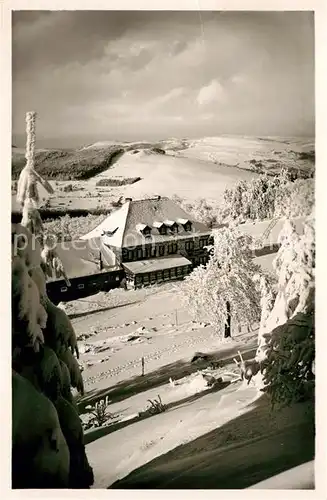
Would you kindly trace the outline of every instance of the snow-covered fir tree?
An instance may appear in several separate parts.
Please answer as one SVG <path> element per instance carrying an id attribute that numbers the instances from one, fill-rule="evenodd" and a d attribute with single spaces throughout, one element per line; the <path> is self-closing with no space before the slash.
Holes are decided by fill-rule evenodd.
<path id="1" fill-rule="evenodd" d="M 314 306 L 315 272 L 315 241 L 314 218 L 309 216 L 304 225 L 303 235 L 299 235 L 296 231 L 294 223 L 290 220 L 286 220 L 278 240 L 280 246 L 273 264 L 276 276 L 278 280 L 275 299 L 271 288 L 267 287 L 262 287 L 262 312 L 264 319 L 260 326 L 259 339 L 258 360 L 264 357 L 263 351 L 265 343 L 264 334 L 271 332 L 275 327 L 285 324 L 287 320 L 299 313 L 313 312 Z"/>
<path id="2" fill-rule="evenodd" d="M 259 345 L 256 358 L 262 365 L 263 376 L 258 376 L 259 385 L 267 392 L 271 394 L 274 403 L 289 404 L 307 397 L 312 397 L 314 390 L 315 333 L 314 325 L 315 271 L 315 236 L 314 219 L 312 215 L 306 220 L 302 235 L 298 234 L 294 225 L 291 221 L 287 220 L 279 237 L 280 247 L 274 262 L 274 266 L 278 280 L 276 296 L 272 304 L 271 290 L 263 289 L 262 301 L 267 304 L 266 310 L 263 314 L 264 318 L 260 326 L 259 337 Z"/>
<path id="3" fill-rule="evenodd" d="M 89 488 L 93 483 L 93 472 L 86 457 L 82 425 L 71 392 L 71 386 L 83 394 L 83 382 L 77 359 L 78 354 L 77 343 L 74 330 L 65 312 L 51 303 L 46 292 L 46 279 L 43 269 L 55 266 L 60 269 L 57 256 L 48 259 L 44 243 L 42 222 L 38 210 L 38 181 L 51 193 L 53 189 L 34 171 L 35 123 L 35 113 L 27 113 L 27 133 L 26 164 L 18 182 L 18 198 L 22 206 L 23 216 L 21 223 L 12 225 L 12 387 L 13 393 L 12 472 L 12 488 Z"/>
<path id="4" fill-rule="evenodd" d="M 225 328 L 231 318 L 232 324 L 240 326 L 251 326 L 260 319 L 260 290 L 254 277 L 263 275 L 263 269 L 254 263 L 251 247 L 253 242 L 251 238 L 242 234 L 235 226 L 221 228 L 213 232 L 214 244 L 208 248 L 211 256 L 206 266 L 198 266 L 191 274 L 185 278 L 182 289 L 182 295 L 186 305 L 194 317 L 199 319 L 205 317 L 209 320 L 218 336 L 224 338 Z"/>

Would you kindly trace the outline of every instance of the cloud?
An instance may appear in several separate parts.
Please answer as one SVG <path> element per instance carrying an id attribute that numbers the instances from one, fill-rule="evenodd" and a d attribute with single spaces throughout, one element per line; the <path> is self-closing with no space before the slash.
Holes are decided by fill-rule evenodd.
<path id="1" fill-rule="evenodd" d="M 204 126 L 209 129 L 212 121 L 212 133 L 219 133 L 219 122 L 223 131 L 250 134 L 258 128 L 269 136 L 271 129 L 289 130 L 289 136 L 303 123 L 303 128 L 314 121 L 314 41 L 313 16 L 308 12 L 201 12 L 201 20 L 198 12 L 140 11 L 86 11 L 18 12 L 13 14 L 13 129 L 15 133 L 24 133 L 24 115 L 27 110 L 35 108 L 38 113 L 38 133 L 48 137 L 68 136 L 72 133 L 107 135 L 108 139 L 120 133 L 123 141 L 125 134 L 146 137 L 171 135 L 180 131 L 181 135 L 201 134 Z M 285 110 L 288 116 L 286 127 Z"/>
<path id="2" fill-rule="evenodd" d="M 223 87 L 218 80 L 213 80 L 207 85 L 202 87 L 199 92 L 196 99 L 197 103 L 201 106 L 211 105 L 216 102 L 220 102 L 225 96 L 225 92 Z"/>

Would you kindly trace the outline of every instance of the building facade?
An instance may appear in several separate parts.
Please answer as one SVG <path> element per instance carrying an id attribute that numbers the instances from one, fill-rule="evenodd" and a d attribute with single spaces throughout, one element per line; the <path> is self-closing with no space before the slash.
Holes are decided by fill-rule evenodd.
<path id="1" fill-rule="evenodd" d="M 177 204 L 168 198 L 155 197 L 150 199 L 137 200 L 127 199 L 124 205 L 112 214 L 95 229 L 82 238 L 90 240 L 100 238 L 104 247 L 114 256 L 115 262 L 125 270 L 127 281 L 133 286 L 138 287 L 172 280 L 181 279 L 199 265 L 207 263 L 209 257 L 207 247 L 212 243 L 211 230 L 203 224 L 194 220 Z"/>

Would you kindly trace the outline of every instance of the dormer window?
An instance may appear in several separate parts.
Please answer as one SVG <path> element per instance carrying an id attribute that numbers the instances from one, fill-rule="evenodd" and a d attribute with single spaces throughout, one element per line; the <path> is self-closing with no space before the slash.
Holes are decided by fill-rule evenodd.
<path id="1" fill-rule="evenodd" d="M 179 228 L 177 222 L 169 220 L 165 220 L 164 223 L 169 229 L 170 231 L 174 233 L 178 233 Z"/>
<path id="2" fill-rule="evenodd" d="M 137 231 L 139 231 L 143 236 L 147 237 L 151 236 L 151 227 L 145 224 L 138 224 L 136 227 Z"/>
<path id="3" fill-rule="evenodd" d="M 153 227 L 155 227 L 158 231 L 160 235 L 166 235 L 167 233 L 167 227 L 165 223 L 160 221 L 156 221 L 153 223 Z"/>
<path id="4" fill-rule="evenodd" d="M 193 231 L 192 230 L 192 222 L 190 220 L 186 219 L 178 219 L 177 222 L 183 226 L 184 231 L 189 232 Z"/>

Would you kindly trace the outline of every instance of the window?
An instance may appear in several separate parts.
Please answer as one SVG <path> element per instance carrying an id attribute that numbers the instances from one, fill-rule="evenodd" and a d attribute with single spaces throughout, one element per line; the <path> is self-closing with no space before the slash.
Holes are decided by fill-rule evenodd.
<path id="1" fill-rule="evenodd" d="M 172 243 L 168 245 L 168 252 L 169 254 L 173 254 L 177 252 L 177 245 L 176 243 Z"/>
<path id="2" fill-rule="evenodd" d="M 143 277 L 143 282 L 144 284 L 148 284 L 149 282 L 149 276 L 148 274 L 144 274 Z"/>
<path id="3" fill-rule="evenodd" d="M 142 248 L 138 248 L 137 251 L 137 259 L 142 259 L 143 255 Z"/>
<path id="4" fill-rule="evenodd" d="M 118 281 L 120 280 L 120 277 L 118 276 L 116 276 L 115 280 Z"/>
<path id="5" fill-rule="evenodd" d="M 150 281 L 151 283 L 155 283 L 156 279 L 156 274 L 155 272 L 151 272 L 150 275 Z"/>
<path id="6" fill-rule="evenodd" d="M 202 238 L 199 240 L 199 244 L 200 248 L 202 248 L 208 245 L 208 238 Z"/>
<path id="7" fill-rule="evenodd" d="M 185 244 L 185 249 L 188 251 L 190 251 L 194 249 L 194 243 L 191 239 L 190 241 L 186 241 Z"/>
<path id="8" fill-rule="evenodd" d="M 151 255 L 152 257 L 156 257 L 157 252 L 157 248 L 155 247 L 154 246 L 151 250 Z"/>
<path id="9" fill-rule="evenodd" d="M 181 276 L 183 273 L 182 267 L 178 267 L 177 270 L 177 276 Z"/>
<path id="10" fill-rule="evenodd" d="M 128 260 L 131 260 L 129 261 L 133 260 L 133 252 L 134 251 L 130 250 L 128 252 Z"/>
<path id="11" fill-rule="evenodd" d="M 144 256 L 145 258 L 149 258 L 150 257 L 151 249 L 149 246 L 146 246 L 144 250 Z"/>
<path id="12" fill-rule="evenodd" d="M 66 287 L 61 287 L 60 291 L 63 292 L 65 292 L 69 289 Z"/>
<path id="13" fill-rule="evenodd" d="M 157 274 L 157 281 L 160 282 L 163 280 L 163 275 L 162 271 L 158 271 Z"/>
<path id="14" fill-rule="evenodd" d="M 143 235 L 146 236 L 150 236 L 151 234 L 151 228 L 147 227 L 143 230 Z"/>
<path id="15" fill-rule="evenodd" d="M 162 235 L 166 235 L 167 233 L 167 227 L 164 225 L 162 225 L 162 226 L 158 228 L 159 233 Z"/>
<path id="16" fill-rule="evenodd" d="M 169 280 L 170 278 L 170 276 L 169 269 L 165 269 L 163 272 L 163 279 L 165 280 Z"/>
<path id="17" fill-rule="evenodd" d="M 176 278 L 176 268 L 171 268 L 170 274 L 171 276 L 171 278 Z"/>
<path id="18" fill-rule="evenodd" d="M 188 274 L 188 266 L 185 266 L 181 269 L 183 269 L 183 273 L 184 275 Z"/>
<path id="19" fill-rule="evenodd" d="M 188 223 L 184 224 L 184 226 L 183 226 L 185 231 L 190 232 L 192 228 L 192 226 L 191 222 L 186 222 Z"/>
<path id="20" fill-rule="evenodd" d="M 165 252 L 165 248 L 162 244 L 160 247 L 159 245 L 159 254 L 160 256 L 164 256 Z"/>
<path id="21" fill-rule="evenodd" d="M 79 289 L 84 289 L 84 284 L 78 284 L 77 287 Z"/>
<path id="22" fill-rule="evenodd" d="M 177 234 L 179 232 L 179 228 L 177 223 L 174 223 L 171 227 L 171 231 L 175 234 Z"/>

